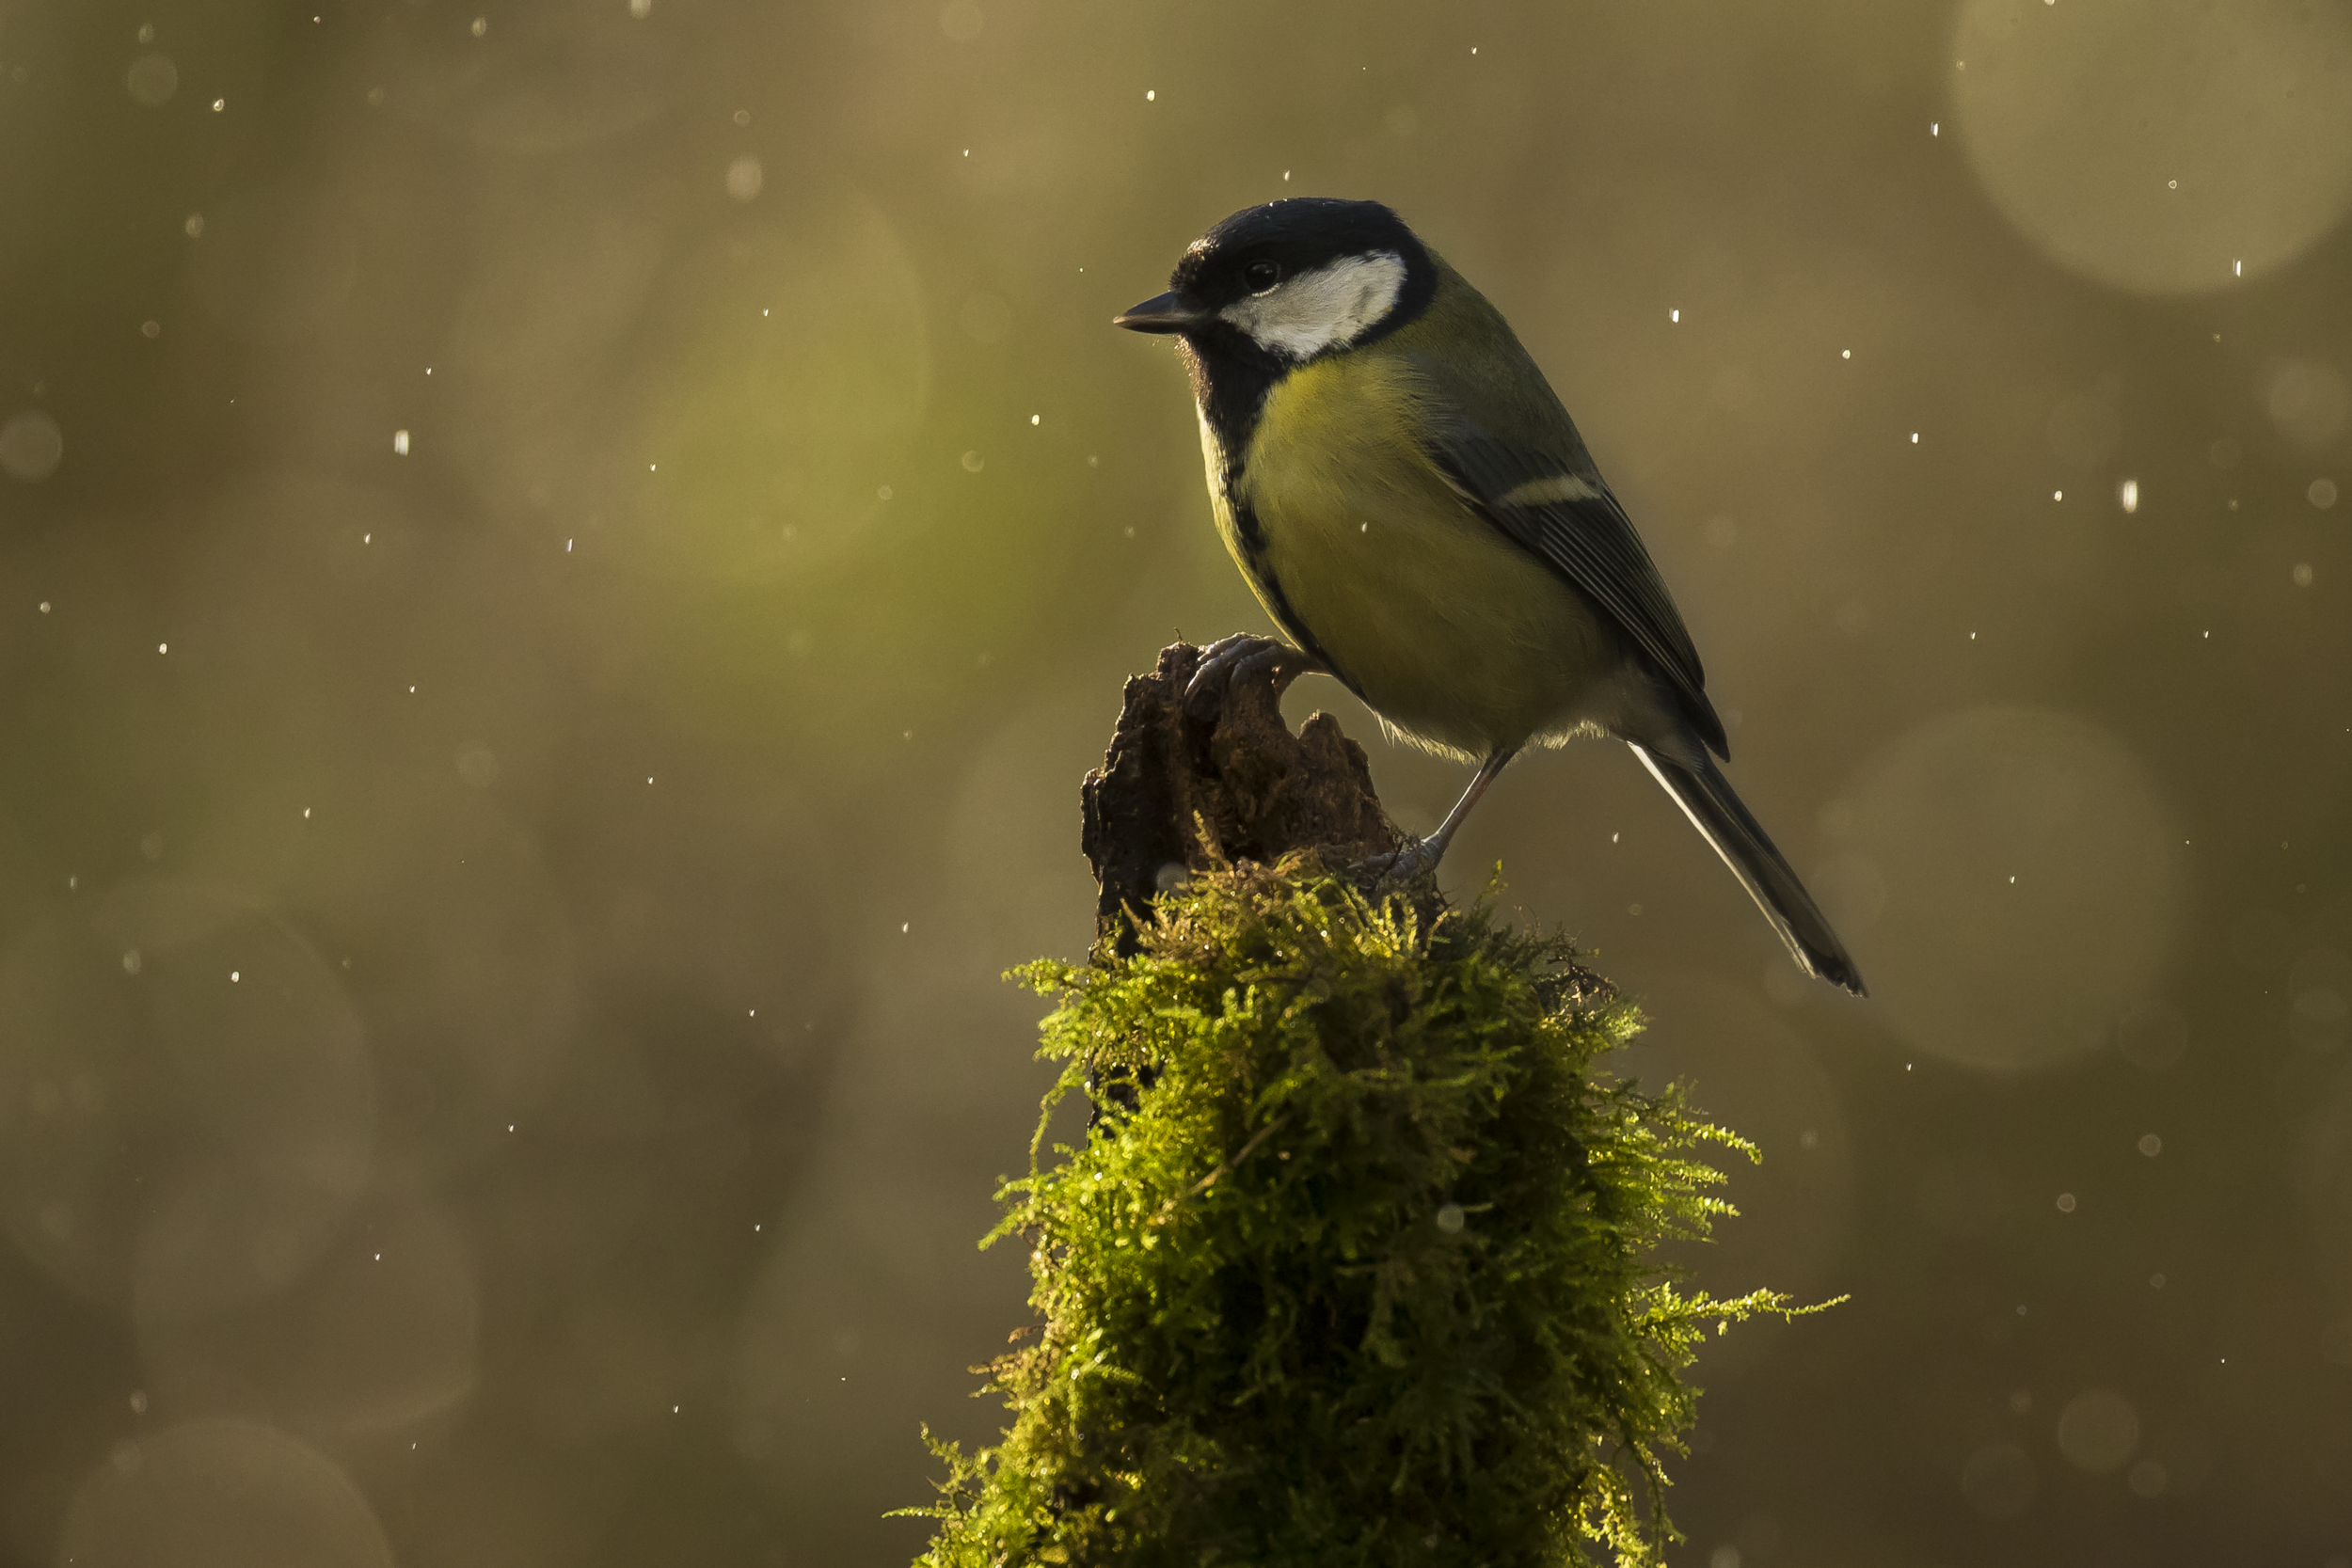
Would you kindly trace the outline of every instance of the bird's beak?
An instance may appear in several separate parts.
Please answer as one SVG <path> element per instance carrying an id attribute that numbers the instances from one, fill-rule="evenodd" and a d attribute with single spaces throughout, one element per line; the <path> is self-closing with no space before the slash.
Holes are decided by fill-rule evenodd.
<path id="1" fill-rule="evenodd" d="M 1113 325 L 1136 331 L 1153 334 L 1169 334 L 1181 332 L 1205 319 L 1202 313 L 1194 309 L 1177 293 L 1169 292 L 1141 303 L 1114 319 Z"/>

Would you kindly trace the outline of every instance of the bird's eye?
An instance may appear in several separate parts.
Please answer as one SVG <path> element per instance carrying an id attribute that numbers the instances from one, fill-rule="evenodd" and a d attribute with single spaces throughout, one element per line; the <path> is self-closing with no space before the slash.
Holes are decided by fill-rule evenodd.
<path id="1" fill-rule="evenodd" d="M 1273 288 L 1281 278 L 1281 269 L 1278 263 L 1267 260 L 1259 260 L 1248 264 L 1244 271 L 1245 281 L 1253 293 L 1263 293 Z"/>

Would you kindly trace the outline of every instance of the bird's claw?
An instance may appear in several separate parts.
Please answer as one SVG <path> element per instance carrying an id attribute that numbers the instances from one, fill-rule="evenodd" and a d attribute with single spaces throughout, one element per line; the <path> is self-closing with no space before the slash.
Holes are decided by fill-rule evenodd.
<path id="1" fill-rule="evenodd" d="M 1207 647 L 1185 690 L 1182 705 L 1188 717 L 1204 721 L 1214 718 L 1221 702 L 1235 682 L 1269 676 L 1278 698 L 1298 675 L 1322 672 L 1323 666 L 1309 654 L 1275 640 L 1253 634 L 1236 634 L 1220 640 Z"/>
<path id="2" fill-rule="evenodd" d="M 1444 845 L 1429 839 L 1417 839 L 1390 853 L 1371 857 L 1350 867 L 1357 874 L 1369 877 L 1377 884 L 1401 883 L 1413 881 L 1434 871 L 1442 856 Z"/>

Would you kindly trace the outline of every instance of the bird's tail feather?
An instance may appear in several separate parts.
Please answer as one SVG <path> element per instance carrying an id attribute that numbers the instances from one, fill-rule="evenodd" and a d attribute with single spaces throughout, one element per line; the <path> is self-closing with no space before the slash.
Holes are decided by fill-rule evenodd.
<path id="1" fill-rule="evenodd" d="M 1837 985 L 1859 997 L 1867 994 L 1860 974 L 1824 915 L 1710 757 L 1700 750 L 1697 768 L 1688 768 L 1637 743 L 1630 747 L 1731 868 L 1800 963 L 1810 974 Z"/>

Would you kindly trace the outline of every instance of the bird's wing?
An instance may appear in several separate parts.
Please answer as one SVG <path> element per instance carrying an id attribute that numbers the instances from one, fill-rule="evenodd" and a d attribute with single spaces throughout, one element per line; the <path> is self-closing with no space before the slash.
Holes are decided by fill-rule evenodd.
<path id="1" fill-rule="evenodd" d="M 1432 408 L 1430 456 L 1472 511 L 1601 606 L 1670 686 L 1709 749 L 1727 757 L 1725 734 L 1704 690 L 1704 673 L 1695 647 L 1632 523 L 1596 468 L 1569 425 L 1562 441 L 1535 443 L 1504 439 L 1483 429 L 1455 407 Z"/>

